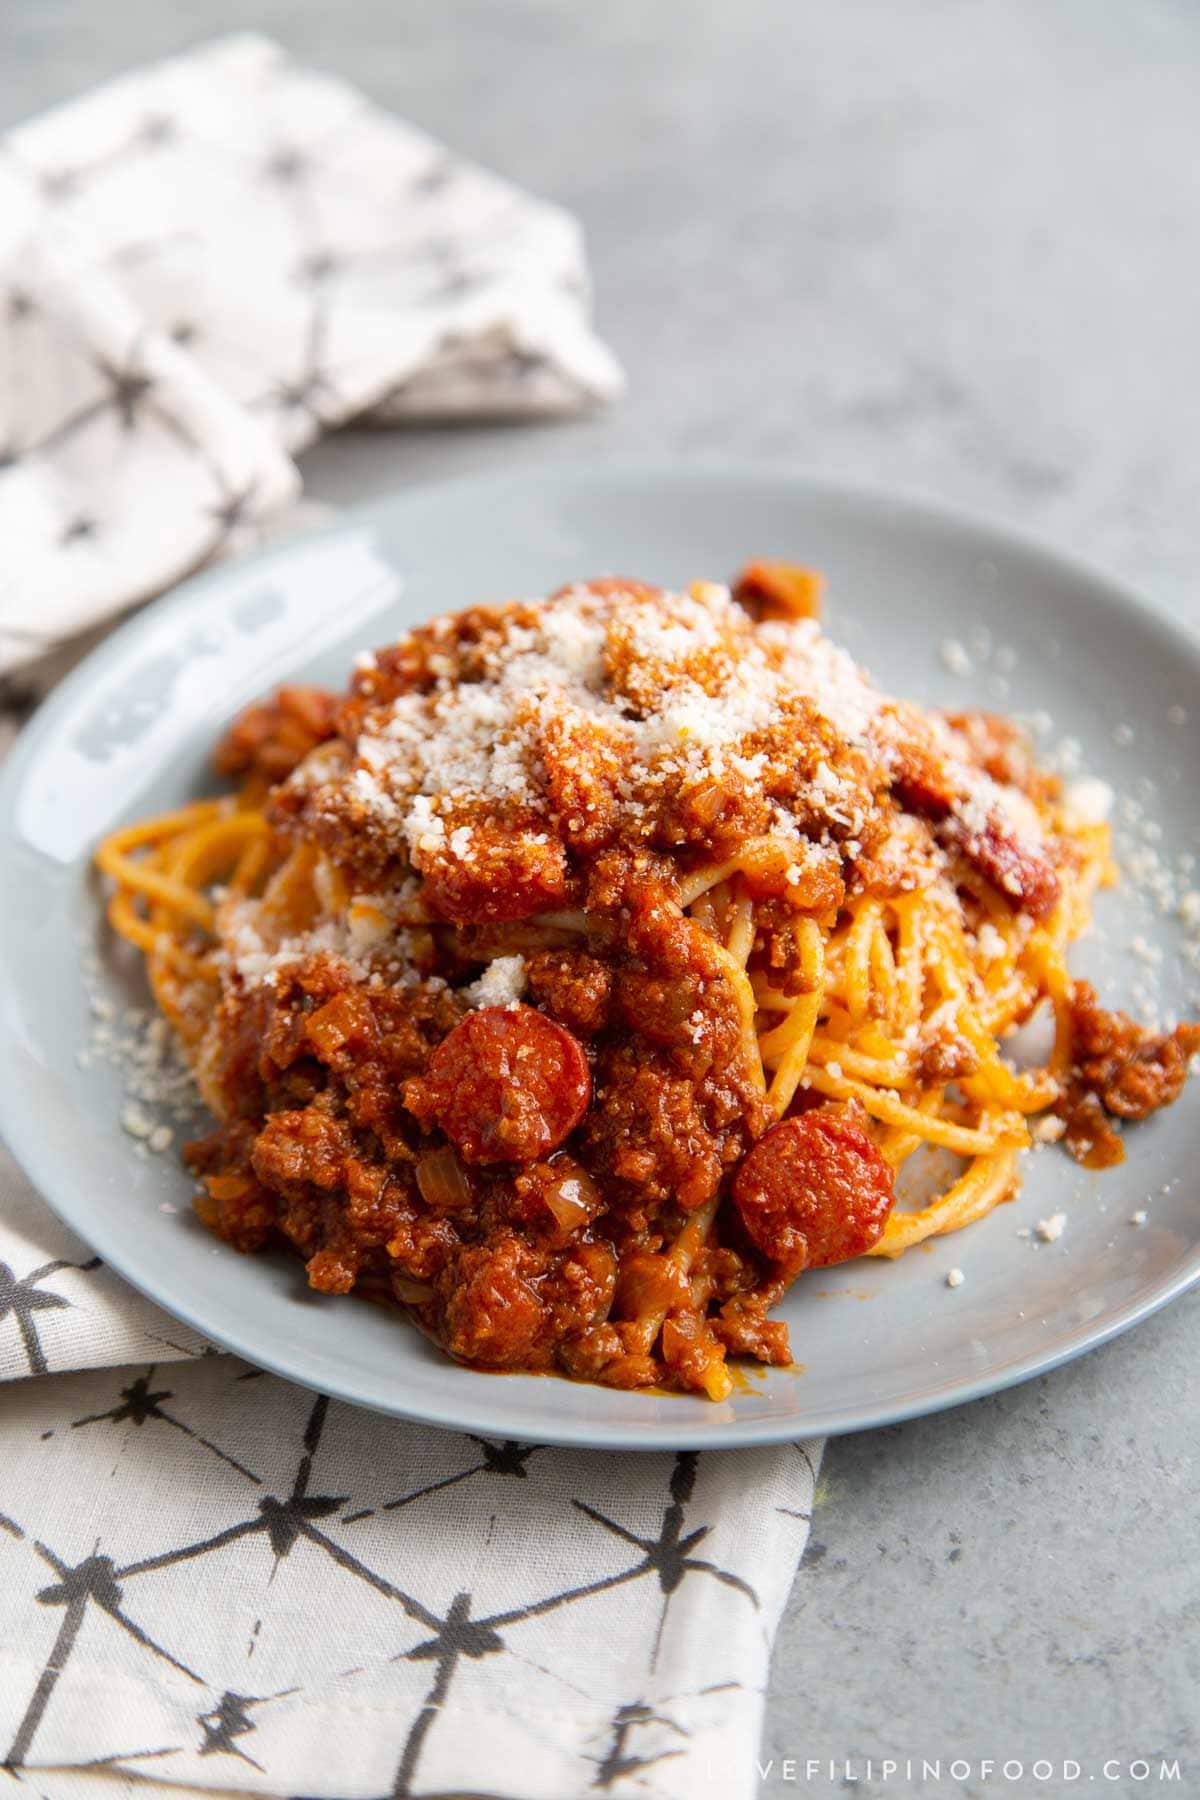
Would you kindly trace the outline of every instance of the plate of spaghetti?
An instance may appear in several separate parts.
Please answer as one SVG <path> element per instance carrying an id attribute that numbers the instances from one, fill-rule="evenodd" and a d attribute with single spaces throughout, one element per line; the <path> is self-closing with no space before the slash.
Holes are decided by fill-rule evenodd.
<path id="1" fill-rule="evenodd" d="M 4 777 L 0 1106 L 12 1146 L 60 1214 L 136 1285 L 219 1343 L 294 1379 L 391 1412 L 506 1437 L 641 1447 L 747 1443 L 891 1421 L 1018 1381 L 1114 1334 L 1195 1280 L 1200 1252 L 1185 1158 L 1196 1115 L 1185 1083 L 1200 1053 L 1200 818 L 1190 796 L 1200 689 L 1193 643 L 1092 574 L 982 525 L 759 472 L 632 469 L 485 480 L 413 493 L 195 583 L 128 623 L 65 683 L 28 730 Z"/>

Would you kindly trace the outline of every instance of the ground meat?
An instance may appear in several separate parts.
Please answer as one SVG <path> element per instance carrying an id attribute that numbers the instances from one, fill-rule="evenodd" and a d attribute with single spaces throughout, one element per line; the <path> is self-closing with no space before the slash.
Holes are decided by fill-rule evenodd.
<path id="1" fill-rule="evenodd" d="M 706 778 L 682 782 L 658 807 L 652 827 L 646 834 L 657 847 L 665 851 L 675 851 L 690 846 L 706 851 L 718 860 L 741 843 L 768 831 L 772 811 L 761 781 L 745 770 L 731 770 L 717 783 Z"/>
<path id="2" fill-rule="evenodd" d="M 352 1137 L 345 1123 L 314 1107 L 298 1112 L 280 1112 L 269 1115 L 253 1146 L 252 1164 L 259 1179 L 283 1195 L 309 1184 L 334 1191 L 341 1185 L 344 1165 L 352 1150 Z"/>
<path id="3" fill-rule="evenodd" d="M 205 1065 L 206 1081 L 205 1092 L 213 1109 L 223 1121 L 260 1118 L 267 1100 L 262 1065 L 266 1036 L 274 1017 L 274 998 L 270 990 L 263 988 L 248 994 L 237 992 L 224 996 L 208 1029 Z"/>
<path id="4" fill-rule="evenodd" d="M 1067 1122 L 1066 1142 L 1080 1160 L 1098 1167 L 1121 1159 L 1120 1141 L 1103 1115 L 1125 1120 L 1139 1120 L 1178 1098 L 1187 1076 L 1189 1059 L 1200 1050 L 1200 1023 L 1183 1023 L 1167 1034 L 1141 1027 L 1124 1013 L 1101 1008 L 1089 983 L 1075 982 L 1071 1002 L 1071 1068 L 1067 1090 L 1058 1110 Z"/>
<path id="5" fill-rule="evenodd" d="M 765 1297 L 751 1296 L 725 1302 L 712 1324 L 713 1332 L 730 1355 L 749 1356 L 765 1364 L 785 1367 L 791 1360 L 787 1329 L 782 1321 L 768 1318 L 766 1310 L 771 1300 Z"/>
<path id="6" fill-rule="evenodd" d="M 971 825 L 956 816 L 948 817 L 940 828 L 940 837 L 960 853 L 1011 905 L 1017 905 L 1035 919 L 1044 919 L 1051 912 L 1059 897 L 1060 887 L 1058 876 L 1045 858 L 1020 841 L 1004 824 L 998 813 L 993 812 L 978 826 Z"/>
<path id="7" fill-rule="evenodd" d="M 303 1111 L 271 1113 L 253 1145 L 250 1161 L 256 1178 L 280 1198 L 278 1229 L 306 1257 L 310 1284 L 326 1292 L 350 1292 L 368 1252 L 385 1246 L 396 1231 L 405 1202 L 405 1187 L 383 1166 L 366 1161 L 354 1153 L 352 1134 L 347 1124 L 312 1106 Z"/>
<path id="8" fill-rule="evenodd" d="M 565 1338 L 559 1346 L 558 1355 L 559 1364 L 565 1373 L 577 1380 L 608 1382 L 608 1370 L 624 1355 L 624 1345 L 617 1327 L 608 1323 L 601 1323 L 584 1329 Z"/>
<path id="9" fill-rule="evenodd" d="M 442 1338 L 451 1355 L 462 1361 L 491 1369 L 545 1367 L 552 1355 L 547 1310 L 538 1293 L 535 1280 L 545 1271 L 545 1260 L 515 1234 L 499 1234 L 488 1243 L 464 1248 L 444 1269 L 437 1283 Z"/>
<path id="10" fill-rule="evenodd" d="M 552 712 L 538 718 L 536 728 L 540 742 L 541 776 L 553 824 L 572 851 L 592 854 L 610 842 L 618 826 L 617 791 L 627 760 L 582 711 L 571 714 Z"/>
<path id="11" fill-rule="evenodd" d="M 483 1008 L 467 1016 L 433 1052 L 425 1074 L 406 1083 L 403 1101 L 419 1120 L 439 1126 L 469 1162 L 529 1162 L 557 1148 L 585 1115 L 591 1095 L 591 1077 L 581 1045 L 568 1031 L 529 1006 Z"/>
<path id="12" fill-rule="evenodd" d="M 978 1066 L 978 1054 L 966 1040 L 952 1033 L 945 1035 L 937 1033 L 920 1047 L 917 1062 L 918 1073 L 922 1081 L 930 1083 L 950 1083 L 974 1074 Z"/>
<path id="13" fill-rule="evenodd" d="M 766 562 L 752 562 L 744 567 L 733 585 L 733 597 L 757 620 L 815 618 L 820 616 L 824 578 L 819 572 L 797 565 Z"/>
<path id="14" fill-rule="evenodd" d="M 894 789 L 902 805 L 933 822 L 940 840 L 955 851 L 1010 903 L 1040 920 L 1051 911 L 1059 896 L 1059 880 L 1043 852 L 1018 837 L 995 807 L 982 814 L 979 802 L 969 800 L 965 774 L 923 721 L 908 708 L 893 707 L 888 715 L 887 731 Z"/>
<path id="15" fill-rule="evenodd" d="M 937 877 L 945 860 L 944 854 L 936 842 L 929 821 L 902 812 L 894 817 L 886 834 L 859 859 L 854 869 L 853 888 L 874 897 L 892 898 L 931 884 Z"/>
<path id="16" fill-rule="evenodd" d="M 1037 767 L 1033 760 L 1028 734 L 1009 718 L 979 710 L 945 713 L 946 721 L 959 737 L 969 758 L 996 782 L 1016 787 L 1040 804 L 1054 799 L 1061 790 L 1061 780 L 1058 776 Z"/>
<path id="17" fill-rule="evenodd" d="M 848 1260 L 865 1252 L 879 1239 L 894 1201 L 892 1172 L 861 1123 L 844 1108 L 823 1107 L 783 1121 L 766 1133 L 740 1166 L 733 1185 L 733 1199 L 751 1239 L 763 1254 L 789 1272 Z"/>
<path id="18" fill-rule="evenodd" d="M 259 1251 L 277 1235 L 279 1198 L 257 1180 L 248 1165 L 254 1137 L 253 1127 L 241 1122 L 221 1126 L 204 1138 L 185 1144 L 184 1153 L 189 1169 L 203 1183 L 195 1203 L 198 1216 L 211 1231 L 243 1253 Z"/>
<path id="19" fill-rule="evenodd" d="M 259 778 L 265 787 L 286 778 L 315 746 L 333 736 L 341 697 L 319 688 L 308 686 L 282 686 L 272 699 L 254 704 L 239 715 L 218 746 L 214 760 L 218 773 L 228 776 Z"/>
<path id="20" fill-rule="evenodd" d="M 455 856 L 445 849 L 415 852 L 414 863 L 424 876 L 423 899 L 438 916 L 452 921 L 481 923 L 517 920 L 564 906 L 570 897 L 566 852 L 561 842 L 548 840 L 544 830 L 511 828 L 482 823 L 472 827 L 470 857 Z"/>
<path id="21" fill-rule="evenodd" d="M 617 1275 L 617 1261 L 611 1245 L 602 1240 L 590 1240 L 575 1244 L 553 1264 L 541 1287 L 542 1296 L 553 1317 L 556 1348 L 564 1337 L 571 1337 L 606 1320 L 612 1305 Z"/>
<path id="22" fill-rule="evenodd" d="M 443 680 L 470 682 L 481 679 L 490 656 L 501 646 L 512 628 L 527 629 L 538 625 L 537 609 L 516 601 L 508 606 L 483 605 L 471 607 L 451 616 L 442 616 L 413 629 L 406 637 L 377 651 L 356 669 L 352 681 L 352 700 L 339 718 L 339 730 L 348 741 L 357 734 L 364 709 L 387 705 L 403 694 L 427 691 Z"/>
<path id="23" fill-rule="evenodd" d="M 604 1028 L 607 1020 L 613 976 L 611 966 L 587 952 L 571 949 L 538 951 L 526 957 L 526 972 L 530 996 L 545 1011 L 578 1036 L 591 1037 Z"/>
<path id="24" fill-rule="evenodd" d="M 596 1069 L 596 1102 L 584 1122 L 582 1134 L 590 1165 L 600 1181 L 610 1180 L 640 1191 L 641 1200 L 659 1204 L 674 1197 L 688 1211 L 701 1204 L 715 1192 L 725 1166 L 721 1140 L 708 1128 L 694 1083 L 672 1072 L 668 1058 L 627 1042 L 607 1045 Z"/>
<path id="25" fill-rule="evenodd" d="M 214 1096 L 220 1095 L 225 1119 L 300 1109 L 313 1103 L 336 1074 L 340 1101 L 353 1125 L 376 1133 L 388 1155 L 408 1156 L 406 1133 L 415 1130 L 399 1094 L 404 1080 L 425 1067 L 432 1047 L 451 1030 L 461 1016 L 461 1006 L 448 991 L 431 983 L 402 988 L 353 986 L 345 967 L 320 954 L 279 971 L 275 986 L 229 993 L 216 1013 L 205 1047 L 205 1062 Z"/>
<path id="26" fill-rule="evenodd" d="M 546 1161 L 534 1163 L 520 1170 L 514 1177 L 507 1215 L 550 1243 L 561 1245 L 586 1229 L 593 1219 L 605 1209 L 604 1197 L 589 1173 L 582 1165 L 563 1151 Z"/>
<path id="27" fill-rule="evenodd" d="M 598 1053 L 595 1072 L 595 1099 L 579 1134 L 597 1181 L 613 1183 L 627 1206 L 654 1211 L 672 1201 L 688 1212 L 712 1196 L 724 1174 L 741 1156 L 763 1124 L 762 1097 L 736 1054 L 724 1060 L 715 1052 L 727 1027 L 719 1016 L 706 1012 L 701 1043 L 674 1051 L 654 1048 L 642 1037 L 607 1040 Z"/>
<path id="28" fill-rule="evenodd" d="M 577 1367 L 590 1338 L 593 1357 L 602 1362 L 624 1352 L 618 1337 L 602 1338 L 614 1291 L 616 1260 L 610 1245 L 602 1241 L 584 1241 L 557 1255 L 530 1243 L 514 1231 L 499 1228 L 483 1243 L 465 1246 L 446 1262 L 435 1282 L 431 1301 L 419 1307 L 419 1316 L 457 1360 L 489 1369 Z"/>
<path id="29" fill-rule="evenodd" d="M 1081 1165 L 1093 1170 L 1114 1166 L 1124 1161 L 1125 1151 L 1121 1136 L 1115 1129 L 1099 1097 L 1081 1087 L 1070 1087 L 1059 1103 L 1058 1110 L 1066 1125 L 1063 1141 L 1070 1152 Z"/>

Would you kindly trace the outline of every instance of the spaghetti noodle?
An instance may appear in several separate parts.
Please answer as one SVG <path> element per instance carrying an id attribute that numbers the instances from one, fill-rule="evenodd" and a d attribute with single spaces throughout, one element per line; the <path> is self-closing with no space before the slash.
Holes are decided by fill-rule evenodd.
<path id="1" fill-rule="evenodd" d="M 725 1396 L 730 1354 L 786 1362 L 787 1332 L 768 1312 L 800 1270 L 863 1253 L 886 1257 L 977 1220 L 1015 1193 L 1032 1120 L 1049 1113 L 1076 1153 L 1106 1161 L 1120 1145 L 1110 1126 L 1175 1098 L 1200 1032 L 1153 1035 L 1099 1009 L 1064 960 L 1110 870 L 1107 826 L 1077 821 L 1009 726 L 983 715 L 935 716 L 887 699 L 821 634 L 813 616 L 820 584 L 805 572 L 757 564 L 735 592 L 702 583 L 679 596 L 627 581 L 588 582 L 552 598 L 446 616 L 360 664 L 346 698 L 288 688 L 235 723 L 217 758 L 239 791 L 117 830 L 97 850 L 113 929 L 142 952 L 156 1001 L 182 1039 L 217 1129 L 188 1150 L 205 1223 L 242 1250 L 282 1241 L 304 1258 L 314 1287 L 400 1302 L 451 1355 L 481 1368 L 555 1369 L 620 1386 L 664 1385 Z M 1042 1008 L 1054 1018 L 1054 1044 L 1044 1064 L 1018 1070 L 1001 1046 Z M 904 1192 L 927 1150 L 959 1164 L 933 1195 Z"/>

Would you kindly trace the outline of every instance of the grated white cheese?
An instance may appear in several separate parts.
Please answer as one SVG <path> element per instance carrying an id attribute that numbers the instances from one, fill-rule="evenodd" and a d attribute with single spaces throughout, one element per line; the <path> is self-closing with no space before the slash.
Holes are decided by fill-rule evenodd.
<path id="1" fill-rule="evenodd" d="M 985 921 L 978 931 L 976 941 L 980 955 L 988 962 L 992 962 L 1004 955 L 1006 946 L 1003 936 L 990 921 Z"/>
<path id="2" fill-rule="evenodd" d="M 126 1099 L 119 1116 L 122 1129 L 134 1140 L 133 1153 L 140 1156 L 168 1147 L 175 1135 L 171 1127 L 159 1122 L 164 1111 L 177 1121 L 192 1126 L 197 1118 L 198 1098 L 192 1071 L 166 1018 L 139 1007 L 121 1008 L 99 989 L 100 963 L 92 951 L 81 957 L 84 986 L 92 1020 L 87 1045 L 77 1052 L 76 1060 L 82 1068 L 105 1064 L 118 1073 Z"/>
<path id="3" fill-rule="evenodd" d="M 522 999 L 527 987 L 526 965 L 522 955 L 514 954 L 499 957 L 490 962 L 480 976 L 463 991 L 473 1007 L 494 1007 L 514 1005 Z"/>
<path id="4" fill-rule="evenodd" d="M 1110 816 L 1114 800 L 1114 792 L 1110 784 L 1096 777 L 1084 777 L 1069 783 L 1063 797 L 1064 822 L 1072 829 L 1104 823 Z"/>
<path id="5" fill-rule="evenodd" d="M 965 1281 L 965 1276 L 963 1270 L 957 1266 L 948 1271 L 945 1277 L 945 1283 L 950 1289 L 955 1289 L 963 1285 Z"/>
<path id="6" fill-rule="evenodd" d="M 154 1121 L 137 1102 L 129 1102 L 123 1109 L 120 1116 L 120 1122 L 123 1130 L 130 1136 L 139 1140 L 149 1139 L 155 1128 Z"/>
<path id="7" fill-rule="evenodd" d="M 415 963 L 416 944 L 412 931 L 394 925 L 397 912 L 403 908 L 407 889 L 391 894 L 354 897 L 345 916 L 338 912 L 303 931 L 277 938 L 265 925 L 261 900 L 234 896 L 222 906 L 219 918 L 220 947 L 219 963 L 225 976 L 236 976 L 247 986 L 278 986 L 281 973 L 310 957 L 325 953 L 343 965 L 354 981 L 368 981 L 386 971 L 388 980 L 409 986 L 422 979 Z"/>
<path id="8" fill-rule="evenodd" d="M 1045 1219 L 1039 1220 L 1036 1225 L 1036 1234 L 1039 1239 L 1048 1243 L 1057 1241 L 1062 1235 L 1067 1222 L 1067 1215 L 1062 1212 L 1058 1212 Z"/>
<path id="9" fill-rule="evenodd" d="M 878 764 L 902 765 L 907 732 L 932 735 L 961 817 L 972 834 L 986 834 L 999 818 L 1017 839 L 1035 847 L 1044 836 L 1038 811 L 1017 788 L 998 783 L 978 768 L 962 737 L 938 719 L 888 699 L 812 619 L 753 624 L 725 587 L 701 582 L 686 592 L 574 586 L 549 601 L 527 601 L 495 614 L 465 642 L 468 673 L 459 678 L 463 648 L 449 615 L 425 628 L 420 651 L 433 680 L 372 707 L 353 747 L 321 745 L 290 778 L 317 813 L 340 814 L 386 855 L 405 857 L 420 871 L 448 861 L 489 879 L 489 825 L 516 819 L 526 847 L 538 843 L 540 822 L 557 827 L 569 847 L 574 833 L 594 829 L 596 769 L 615 791 L 619 831 L 643 839 L 653 829 L 656 799 L 733 781 L 752 793 L 769 777 L 771 756 L 756 739 L 807 700 L 842 742 L 818 761 L 808 789 L 787 805 L 775 801 L 771 830 L 830 849 L 844 863 L 857 861 L 878 801 Z M 547 769 L 581 785 L 573 805 L 551 804 Z M 949 640 L 951 661 L 970 660 L 962 644 Z M 362 664 L 364 696 L 370 702 L 371 664 Z M 853 763 L 837 754 L 843 745 L 862 753 Z"/>
<path id="10" fill-rule="evenodd" d="M 347 915 L 347 932 L 351 948 L 361 956 L 386 943 L 394 929 L 394 922 L 380 903 L 368 896 L 355 896 L 351 901 Z"/>

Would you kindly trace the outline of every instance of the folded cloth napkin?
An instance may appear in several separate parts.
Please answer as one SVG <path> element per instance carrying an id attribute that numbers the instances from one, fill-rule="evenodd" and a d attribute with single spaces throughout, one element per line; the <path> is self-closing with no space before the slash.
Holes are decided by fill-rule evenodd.
<path id="1" fill-rule="evenodd" d="M 130 75 L 0 138 L 0 671 L 16 668 L 212 558 L 284 508 L 300 488 L 292 455 L 345 421 L 562 413 L 614 395 L 621 372 L 590 329 L 588 277 L 580 230 L 573 217 L 460 159 L 342 83 L 299 67 L 265 38 L 232 37 Z"/>
<path id="2" fill-rule="evenodd" d="M 0 1773 L 48 1800 L 262 1794 L 351 1800 L 469 1793 L 521 1800 L 752 1795 L 770 1645 L 808 1530 L 820 1444 L 748 1452 L 611 1457 L 438 1432 L 365 1414 L 244 1367 L 128 1289 L 50 1213 L 1 1149 L 0 1153 L 0 1717 Z M 0 748 L 20 709 L 68 656 L 73 636 L 241 540 L 287 505 L 299 485 L 289 454 L 345 418 L 565 410 L 614 393 L 620 376 L 588 328 L 582 244 L 570 218 L 459 162 L 336 83 L 293 68 L 271 44 L 241 37 L 132 77 L 11 135 L 0 153 L 0 670 L 10 669 Z"/>
<path id="3" fill-rule="evenodd" d="M 757 1754 L 771 1642 L 807 1535 L 821 1446 L 813 1441 L 754 1451 L 618 1457 L 472 1437 L 390 1421 L 314 1395 L 209 1351 L 199 1338 L 126 1288 L 50 1214 L 0 1150 L 0 1375 L 11 1378 L 0 1417 L 0 1762 L 50 1800 L 183 1800 L 197 1790 L 352 1800 L 469 1794 L 517 1800 L 569 1800 L 592 1793 L 657 1800 L 747 1800 L 757 1789 Z"/>

